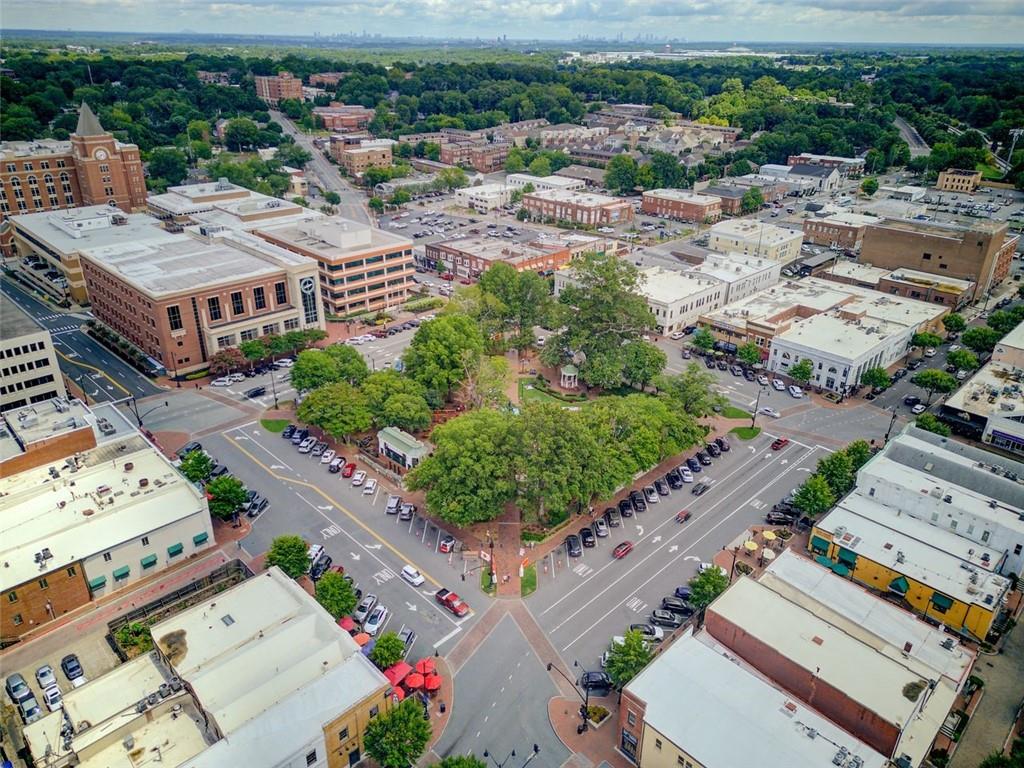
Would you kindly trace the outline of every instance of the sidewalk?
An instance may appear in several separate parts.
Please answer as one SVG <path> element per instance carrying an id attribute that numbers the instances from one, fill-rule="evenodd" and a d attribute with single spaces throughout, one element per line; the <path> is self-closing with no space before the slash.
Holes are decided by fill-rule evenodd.
<path id="1" fill-rule="evenodd" d="M 580 768 L 590 768 L 606 763 L 614 768 L 633 768 L 632 764 L 616 750 L 618 743 L 618 695 L 614 694 L 607 697 L 590 697 L 591 706 L 601 706 L 609 711 L 608 717 L 595 729 L 592 725 L 582 734 L 576 732 L 581 720 L 579 709 L 582 704 L 577 696 L 551 698 L 548 703 L 548 715 L 552 728 L 563 743 L 574 755 L 565 764 Z"/>

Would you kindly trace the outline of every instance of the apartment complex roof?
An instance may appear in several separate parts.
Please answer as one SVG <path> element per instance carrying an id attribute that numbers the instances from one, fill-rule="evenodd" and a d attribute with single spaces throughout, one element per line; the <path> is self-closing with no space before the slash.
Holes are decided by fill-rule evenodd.
<path id="1" fill-rule="evenodd" d="M 863 768 L 882 768 L 886 763 L 885 758 L 808 706 L 788 695 L 739 659 L 719 647 L 705 634 L 697 636 L 686 634 L 671 644 L 625 687 L 629 694 L 646 703 L 644 722 L 706 768 L 731 768 L 755 763 L 763 768 L 828 768 L 840 748 L 863 759 Z"/>

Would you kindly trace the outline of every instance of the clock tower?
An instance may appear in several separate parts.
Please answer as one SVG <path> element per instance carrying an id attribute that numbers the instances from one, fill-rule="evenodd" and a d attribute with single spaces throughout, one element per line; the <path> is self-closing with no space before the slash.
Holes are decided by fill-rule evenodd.
<path id="1" fill-rule="evenodd" d="M 108 132 L 103 129 L 97 117 L 87 103 L 83 102 L 80 108 L 78 123 L 75 131 L 70 137 L 83 205 L 95 205 L 110 204 L 129 212 L 145 207 L 146 189 L 139 149 L 136 145 L 120 143 Z"/>

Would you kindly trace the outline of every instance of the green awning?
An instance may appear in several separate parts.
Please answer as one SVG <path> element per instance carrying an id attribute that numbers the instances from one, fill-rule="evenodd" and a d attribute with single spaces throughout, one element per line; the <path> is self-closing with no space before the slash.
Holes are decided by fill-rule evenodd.
<path id="1" fill-rule="evenodd" d="M 130 573 L 130 566 L 124 566 L 117 569 L 113 572 L 113 579 L 118 580 L 124 579 L 128 577 Z"/>
<path id="2" fill-rule="evenodd" d="M 838 553 L 838 561 L 853 568 L 856 565 L 857 557 L 856 553 L 850 550 L 840 547 Z"/>
<path id="3" fill-rule="evenodd" d="M 173 557 L 179 555 L 183 552 L 183 544 L 178 543 L 168 547 L 168 556 Z"/>
<path id="4" fill-rule="evenodd" d="M 157 555 L 153 554 L 145 557 L 141 560 L 141 565 L 144 569 L 152 567 L 156 565 L 158 560 Z"/>
<path id="5" fill-rule="evenodd" d="M 99 576 L 89 581 L 89 586 L 91 590 L 96 590 L 104 587 L 106 583 L 106 576 Z"/>
<path id="6" fill-rule="evenodd" d="M 901 576 L 893 580 L 889 585 L 889 590 L 897 593 L 904 596 L 907 593 L 909 586 L 907 579 Z"/>
<path id="7" fill-rule="evenodd" d="M 209 539 L 208 533 L 204 532 L 194 536 L 193 541 L 194 545 L 199 545 L 204 543 Z"/>
<path id="8" fill-rule="evenodd" d="M 813 536 L 811 539 L 811 547 L 813 551 L 823 554 L 827 553 L 829 546 L 829 541 L 819 536 Z"/>
<path id="9" fill-rule="evenodd" d="M 952 607 L 953 603 L 952 599 L 940 593 L 935 592 L 931 598 L 931 603 L 935 606 L 947 610 Z"/>
<path id="10" fill-rule="evenodd" d="M 818 555 L 820 556 L 815 557 L 815 561 L 820 565 L 831 570 L 834 564 L 828 557 L 823 555 Z"/>
<path id="11" fill-rule="evenodd" d="M 833 572 L 837 575 L 843 577 L 849 576 L 851 572 L 849 568 L 844 565 L 840 563 L 835 563 L 832 567 Z"/>

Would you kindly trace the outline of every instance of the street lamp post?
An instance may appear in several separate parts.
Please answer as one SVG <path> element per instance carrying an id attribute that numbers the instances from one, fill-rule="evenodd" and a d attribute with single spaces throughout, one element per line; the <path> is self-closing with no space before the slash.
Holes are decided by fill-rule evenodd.
<path id="1" fill-rule="evenodd" d="M 169 402 L 166 401 L 151 408 L 140 415 L 136 399 L 133 395 L 128 401 L 130 407 L 137 420 L 138 425 L 140 429 L 143 425 L 143 419 L 158 408 L 169 407 Z"/>
<path id="2" fill-rule="evenodd" d="M 581 724 L 576 728 L 579 735 L 588 730 L 589 694 L 589 687 L 584 686 L 584 693 L 581 694 L 575 681 L 568 677 L 560 668 L 549 662 L 546 666 L 548 671 L 555 671 L 565 679 L 572 686 L 574 690 L 581 699 L 582 703 L 580 708 L 581 720 Z M 574 666 L 579 666 L 578 662 L 574 660 Z"/>
<path id="3" fill-rule="evenodd" d="M 514 748 L 505 759 L 499 762 L 487 749 L 483 754 L 484 758 L 488 758 L 497 768 L 503 768 L 511 759 L 516 757 L 516 752 Z M 528 757 L 521 767 L 524 768 L 536 757 L 540 750 L 539 745 L 535 743 Z"/>
<path id="4" fill-rule="evenodd" d="M 762 393 L 765 389 L 764 386 L 759 386 L 753 411 L 752 416 L 751 426 L 752 430 L 755 426 L 759 407 L 760 398 Z"/>
<path id="5" fill-rule="evenodd" d="M 274 402 L 274 406 L 275 410 L 278 409 L 278 396 L 276 390 L 276 369 L 272 369 L 270 373 L 270 379 L 272 391 Z"/>

